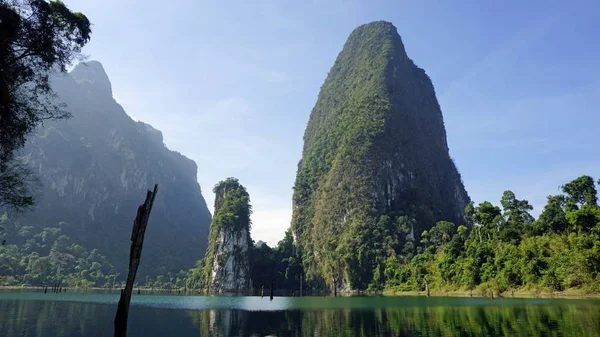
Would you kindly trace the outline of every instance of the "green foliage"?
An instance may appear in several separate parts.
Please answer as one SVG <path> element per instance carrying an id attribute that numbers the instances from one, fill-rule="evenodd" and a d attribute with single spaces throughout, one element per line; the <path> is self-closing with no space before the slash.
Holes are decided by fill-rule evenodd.
<path id="1" fill-rule="evenodd" d="M 36 286 L 51 286 L 60 282 L 62 286 L 77 287 L 110 287 L 114 285 L 116 275 L 113 266 L 95 249 L 89 251 L 66 236 L 59 225 L 58 227 L 48 227 L 36 232 L 33 227 L 6 226 L 6 230 L 3 234 L 10 243 L 0 247 L 0 285 L 9 286 L 19 285 Z"/>
<path id="2" fill-rule="evenodd" d="M 193 289 L 204 289 L 206 286 L 204 270 L 204 259 L 199 259 L 197 262 L 196 267 L 191 269 L 187 272 L 184 280 L 186 288 Z"/>
<path id="3" fill-rule="evenodd" d="M 91 32 L 90 23 L 85 15 L 71 11 L 60 1 L 28 0 L 9 0 L 0 2 L 0 30 L 2 34 L 0 41 L 0 135 L 0 207 L 7 206 L 20 210 L 30 207 L 33 203 L 30 171 L 21 171 L 22 165 L 15 157 L 15 152 L 25 144 L 26 137 L 44 120 L 65 118 L 71 115 L 54 101 L 54 93 L 49 84 L 49 75 L 56 70 L 65 72 L 67 67 L 72 61 L 80 56 L 81 48 L 89 41 Z"/>
<path id="4" fill-rule="evenodd" d="M 427 248 L 414 257 L 410 263 L 401 263 L 388 257 L 386 269 L 386 288 L 392 290 L 423 290 L 422 282 L 426 278 L 433 289 L 468 289 L 481 288 L 502 291 L 526 288 L 560 290 L 575 288 L 591 291 L 600 291 L 600 207 L 595 203 L 596 193 L 588 184 L 592 179 L 585 175 L 563 186 L 563 190 L 569 195 L 549 196 L 547 204 L 537 221 L 528 213 L 532 208 L 527 201 L 517 199 L 512 191 L 506 191 L 502 197 L 503 217 L 499 208 L 488 202 L 483 202 L 477 207 L 470 203 L 465 211 L 467 218 L 475 224 L 471 230 L 461 224 L 455 232 L 451 224 L 442 221 L 422 235 L 422 242 Z M 569 199 L 580 206 L 567 210 L 567 203 Z"/>
<path id="5" fill-rule="evenodd" d="M 567 196 L 569 200 L 580 205 L 585 204 L 593 206 L 597 205 L 597 194 L 593 178 L 589 176 L 582 176 L 562 186 L 562 190 Z"/>
<path id="6" fill-rule="evenodd" d="M 545 233 L 559 233 L 564 231 L 568 228 L 568 224 L 565 211 L 566 207 L 566 198 L 562 195 L 557 196 L 548 196 L 547 203 L 544 208 L 537 221 L 534 222 L 533 227 L 533 233 L 536 235 L 541 235 Z"/>
<path id="7" fill-rule="evenodd" d="M 293 238 L 290 230 L 287 230 L 284 239 L 279 242 L 277 247 L 272 249 L 265 243 L 259 246 L 254 246 L 251 255 L 251 278 L 254 290 L 268 289 L 272 283 L 276 289 L 295 290 L 299 290 L 302 274 L 302 267 L 298 256 L 296 255 L 293 243 Z"/>
<path id="8" fill-rule="evenodd" d="M 202 260 L 199 260 L 197 268 L 192 268 L 187 272 L 182 270 L 176 273 L 168 272 L 163 275 L 159 275 L 154 278 L 147 276 L 143 281 L 139 280 L 135 286 L 150 289 L 156 289 L 160 290 L 169 289 L 174 289 L 178 290 L 187 288 L 192 289 L 201 287 L 196 287 L 197 282 L 201 284 L 202 282 L 201 264 Z"/>

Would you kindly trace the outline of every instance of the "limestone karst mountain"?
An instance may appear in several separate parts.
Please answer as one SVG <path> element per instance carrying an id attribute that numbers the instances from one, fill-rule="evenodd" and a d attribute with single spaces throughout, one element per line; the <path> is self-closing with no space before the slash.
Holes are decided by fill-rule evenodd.
<path id="1" fill-rule="evenodd" d="M 250 221 L 251 209 L 249 195 L 245 187 L 241 185 L 236 178 L 228 178 L 214 186 L 215 200 L 214 216 L 210 228 L 209 244 L 205 255 L 204 274 L 207 288 L 212 292 L 227 291 L 240 291 L 248 289 L 250 285 L 250 255 L 253 244 L 250 235 L 251 219 Z"/>
<path id="2" fill-rule="evenodd" d="M 74 115 L 71 119 L 47 123 L 36 135 L 32 135 L 23 153 L 40 179 L 42 187 L 35 209 L 19 221 L 24 225 L 39 227 L 60 225 L 63 232 L 89 250 L 97 249 L 124 275 L 127 267 L 132 223 L 138 206 L 144 200 L 146 190 L 158 183 L 159 191 L 148 226 L 139 276 L 143 283 L 144 275 L 175 273 L 190 268 L 205 251 L 211 217 L 197 181 L 197 164 L 176 151 L 169 150 L 163 142 L 162 133 L 146 123 L 133 121 L 112 96 L 111 84 L 100 62 L 93 61 L 77 65 L 70 73 L 53 79 L 53 86 L 59 98 Z"/>
<path id="3" fill-rule="evenodd" d="M 408 57 L 401 39 L 392 23 L 380 21 L 360 26 L 352 32 L 330 71 L 322 87 L 305 132 L 302 158 L 299 163 L 294 189 L 292 226 L 308 280 L 326 285 L 335 290 L 364 289 L 381 279 L 386 257 L 412 250 L 422 231 L 431 227 L 440 219 L 460 223 L 463 219 L 463 211 L 469 199 L 454 163 L 450 156 L 442 114 L 430 77 Z"/>

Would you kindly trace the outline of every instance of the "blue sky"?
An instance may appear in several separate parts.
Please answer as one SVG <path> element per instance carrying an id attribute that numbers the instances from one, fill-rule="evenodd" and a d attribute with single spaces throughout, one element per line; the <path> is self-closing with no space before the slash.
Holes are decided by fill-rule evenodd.
<path id="1" fill-rule="evenodd" d="M 377 20 L 391 21 L 398 29 L 409 55 L 432 79 L 444 115 L 451 155 L 455 160 L 471 197 L 476 203 L 487 199 L 497 204 L 503 191 L 509 189 L 534 204 L 536 216 L 543 206 L 547 195 L 558 193 L 558 186 L 584 173 L 600 179 L 599 116 L 597 105 L 600 94 L 600 1 L 366 1 L 331 0 L 327 1 L 202 1 L 64 0 L 71 9 L 84 12 L 94 25 L 92 40 L 83 50 L 92 59 L 101 61 L 111 80 L 115 98 L 134 119 L 146 122 L 162 131 L 167 146 L 195 160 L 198 165 L 198 179 L 212 213 L 214 183 L 234 175 L 248 188 L 254 209 L 252 236 L 275 245 L 290 223 L 292 189 L 297 163 L 301 156 L 303 132 L 320 87 L 350 32 L 358 25 Z"/>

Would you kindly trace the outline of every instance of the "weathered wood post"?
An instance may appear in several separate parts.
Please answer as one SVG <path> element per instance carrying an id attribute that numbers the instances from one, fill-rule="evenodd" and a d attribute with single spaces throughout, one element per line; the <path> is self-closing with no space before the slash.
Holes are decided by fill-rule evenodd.
<path id="1" fill-rule="evenodd" d="M 430 297 L 430 291 L 427 280 L 425 278 L 424 280 L 427 294 L 427 297 Z"/>
<path id="2" fill-rule="evenodd" d="M 270 300 L 273 300 L 273 285 L 271 282 L 270 287 Z"/>
<path id="3" fill-rule="evenodd" d="M 145 232 L 156 194 L 159 186 L 155 184 L 153 192 L 147 191 L 146 201 L 138 207 L 137 215 L 134 221 L 132 230 L 130 254 L 129 269 L 125 288 L 121 290 L 121 295 L 118 303 L 117 312 L 114 321 L 114 337 L 126 337 L 128 315 L 133 287 L 138 267 L 140 262 Z"/>
<path id="4" fill-rule="evenodd" d="M 264 284 L 261 288 L 261 298 L 265 297 L 264 296 Z"/>

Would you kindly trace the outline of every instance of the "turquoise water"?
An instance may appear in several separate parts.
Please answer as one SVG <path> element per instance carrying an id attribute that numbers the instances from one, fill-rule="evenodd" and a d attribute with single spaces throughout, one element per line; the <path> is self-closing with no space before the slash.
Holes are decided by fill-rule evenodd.
<path id="1" fill-rule="evenodd" d="M 500 299 L 440 297 L 276 297 L 271 301 L 266 297 L 155 295 L 133 295 L 129 318 L 128 337 L 155 336 L 600 336 L 600 300 L 533 299 Z M 112 293 L 77 293 L 45 294 L 41 292 L 0 292 L 0 336 L 53 336 L 71 337 L 82 336 L 112 336 L 114 316 L 119 295 Z"/>

